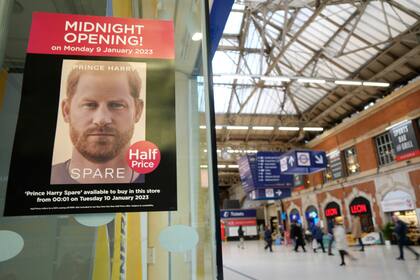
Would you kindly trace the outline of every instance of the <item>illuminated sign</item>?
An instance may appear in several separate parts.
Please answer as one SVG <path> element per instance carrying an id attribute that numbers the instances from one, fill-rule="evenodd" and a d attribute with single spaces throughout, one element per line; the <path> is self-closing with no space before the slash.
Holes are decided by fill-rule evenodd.
<path id="1" fill-rule="evenodd" d="M 355 204 L 350 207 L 350 210 L 351 214 L 355 214 L 366 213 L 368 212 L 366 204 Z"/>
<path id="2" fill-rule="evenodd" d="M 311 211 L 313 212 L 308 213 L 308 217 L 312 218 L 316 218 L 318 216 L 316 212 L 315 211 Z"/>
<path id="3" fill-rule="evenodd" d="M 336 208 L 330 208 L 325 210 L 325 215 L 326 217 L 330 217 L 339 216 L 338 209 Z"/>

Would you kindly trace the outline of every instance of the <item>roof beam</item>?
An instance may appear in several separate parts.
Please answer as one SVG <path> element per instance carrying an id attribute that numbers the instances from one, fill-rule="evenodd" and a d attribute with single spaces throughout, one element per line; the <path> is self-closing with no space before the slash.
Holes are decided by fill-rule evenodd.
<path id="1" fill-rule="evenodd" d="M 387 3 L 393 6 L 407 14 L 414 18 L 418 21 L 420 20 L 420 15 L 416 13 L 416 12 L 412 10 L 407 8 L 399 3 L 393 0 L 388 0 Z"/>
<path id="2" fill-rule="evenodd" d="M 223 46 L 223 45 L 218 47 L 217 51 L 233 51 L 247 53 L 260 53 L 261 51 L 261 49 L 259 48 L 242 48 L 235 46 Z"/>
<path id="3" fill-rule="evenodd" d="M 313 11 L 313 13 L 308 19 L 301 27 L 293 36 L 289 42 L 285 45 L 283 49 L 281 49 L 279 53 L 268 67 L 266 70 L 265 75 L 267 75 L 274 69 L 278 62 L 284 54 L 291 44 L 297 40 L 299 36 L 313 21 L 321 12 L 325 5 L 324 1 L 320 6 L 319 8 L 315 9 L 315 11 Z M 273 51 L 269 52 L 272 53 L 272 52 Z"/>
<path id="4" fill-rule="evenodd" d="M 418 46 L 414 48 L 395 61 L 389 65 L 387 67 L 370 78 L 369 80 L 376 80 L 391 71 L 405 63 L 412 57 L 420 54 L 420 45 L 418 45 Z M 351 92 L 346 95 L 337 102 L 322 112 L 314 118 L 313 119 L 314 121 L 318 121 L 322 118 L 327 115 L 338 107 L 345 103 L 348 99 L 352 98 L 359 91 L 363 89 L 363 86 L 359 86 Z"/>

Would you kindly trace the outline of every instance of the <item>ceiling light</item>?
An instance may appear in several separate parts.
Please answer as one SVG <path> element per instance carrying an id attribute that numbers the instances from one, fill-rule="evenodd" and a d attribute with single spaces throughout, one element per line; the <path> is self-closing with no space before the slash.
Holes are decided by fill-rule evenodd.
<path id="1" fill-rule="evenodd" d="M 206 165 L 200 165 L 200 168 L 208 168 L 208 166 Z"/>
<path id="2" fill-rule="evenodd" d="M 228 168 L 239 168 L 239 165 L 228 165 Z"/>
<path id="3" fill-rule="evenodd" d="M 326 80 L 320 79 L 303 78 L 298 78 L 297 81 L 297 82 L 302 83 L 326 83 Z"/>
<path id="4" fill-rule="evenodd" d="M 290 78 L 286 77 L 276 76 L 278 77 L 274 76 L 261 76 L 260 79 L 265 81 L 269 81 L 286 82 L 290 82 L 291 80 Z"/>
<path id="5" fill-rule="evenodd" d="M 342 80 L 338 80 L 334 81 L 335 84 L 340 85 L 362 85 L 362 82 L 360 81 L 343 80 Z"/>
<path id="6" fill-rule="evenodd" d="M 198 128 L 202 129 L 206 129 L 206 126 L 204 125 L 200 125 L 200 127 Z"/>
<path id="7" fill-rule="evenodd" d="M 274 130 L 274 127 L 270 126 L 253 126 L 252 129 L 255 130 L 268 130 L 266 131 Z"/>
<path id="8" fill-rule="evenodd" d="M 233 79 L 251 79 L 252 77 L 250 76 L 238 74 L 220 74 L 220 77 Z"/>
<path id="9" fill-rule="evenodd" d="M 390 83 L 378 82 L 363 82 L 363 86 L 381 87 L 389 87 L 390 85 Z"/>
<path id="10" fill-rule="evenodd" d="M 226 126 L 227 129 L 232 130 L 247 130 L 250 128 L 247 126 Z"/>
<path id="11" fill-rule="evenodd" d="M 325 129 L 321 127 L 304 127 L 303 130 L 306 131 L 322 131 Z"/>
<path id="12" fill-rule="evenodd" d="M 217 165 L 218 168 L 226 168 L 226 165 Z"/>
<path id="13" fill-rule="evenodd" d="M 202 36 L 203 37 L 201 32 L 197 32 L 193 34 L 192 39 L 194 41 L 198 41 L 202 40 Z"/>
<path id="14" fill-rule="evenodd" d="M 299 131 L 300 128 L 298 127 L 278 127 L 278 130 L 285 131 Z"/>
<path id="15" fill-rule="evenodd" d="M 224 127 L 220 125 L 216 125 L 215 128 L 216 130 L 221 129 Z"/>

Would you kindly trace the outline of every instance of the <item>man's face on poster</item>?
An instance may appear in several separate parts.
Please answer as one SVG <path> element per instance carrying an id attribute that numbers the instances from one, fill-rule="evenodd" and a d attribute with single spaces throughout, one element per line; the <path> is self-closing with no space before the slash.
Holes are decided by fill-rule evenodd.
<path id="1" fill-rule="evenodd" d="M 123 72 L 86 72 L 81 75 L 78 82 L 73 96 L 63 102 L 63 113 L 65 121 L 69 123 L 70 129 L 70 136 L 73 144 L 80 154 L 90 161 L 97 163 L 103 163 L 113 159 L 127 148 L 133 135 L 135 123 L 139 120 L 142 112 L 143 106 L 142 102 L 131 95 L 127 74 Z"/>

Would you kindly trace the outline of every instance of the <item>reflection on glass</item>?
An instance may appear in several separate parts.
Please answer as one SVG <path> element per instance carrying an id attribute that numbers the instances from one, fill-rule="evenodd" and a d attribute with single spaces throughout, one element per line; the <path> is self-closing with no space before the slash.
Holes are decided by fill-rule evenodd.
<path id="1" fill-rule="evenodd" d="M 352 148 L 346 149 L 344 152 L 345 157 L 346 161 L 347 171 L 349 175 L 351 175 L 359 172 L 360 170 L 360 164 L 359 166 L 356 150 L 353 146 Z"/>

